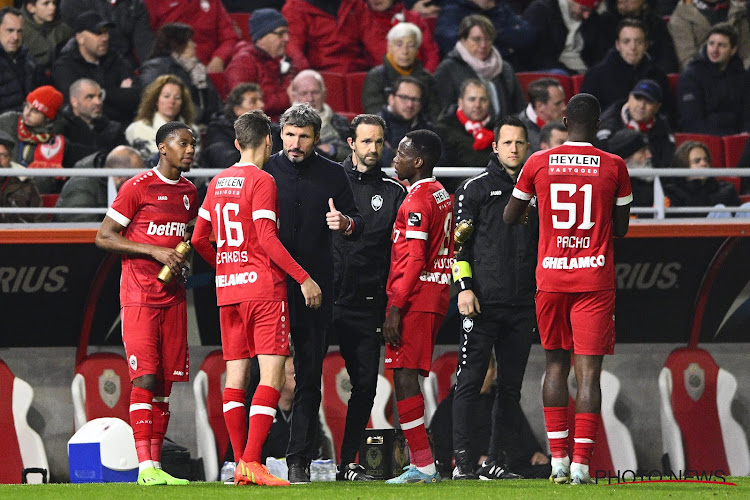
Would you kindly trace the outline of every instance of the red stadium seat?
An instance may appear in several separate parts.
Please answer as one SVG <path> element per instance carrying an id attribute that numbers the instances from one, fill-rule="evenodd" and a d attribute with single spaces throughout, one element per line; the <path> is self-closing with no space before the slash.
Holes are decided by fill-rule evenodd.
<path id="1" fill-rule="evenodd" d="M 740 134 L 725 136 L 722 138 L 724 149 L 724 166 L 728 168 L 734 168 L 736 167 L 743 152 L 747 141 L 750 136 L 750 134 L 744 133 L 746 134 Z"/>
<path id="2" fill-rule="evenodd" d="M 362 96 L 362 91 L 367 72 L 355 72 L 345 75 L 346 81 L 346 91 L 347 111 L 357 113 L 363 113 Z"/>
<path id="3" fill-rule="evenodd" d="M 345 112 L 348 110 L 346 96 L 346 81 L 343 74 L 332 72 L 320 72 L 325 84 L 326 90 L 326 103 L 332 108 L 334 112 L 339 113 Z"/>
<path id="4" fill-rule="evenodd" d="M 543 78 L 553 78 L 558 80 L 562 86 L 565 96 L 566 101 L 570 99 L 574 95 L 572 82 L 569 76 L 554 73 L 534 72 L 518 72 L 516 75 L 520 83 L 527 101 L 528 101 L 528 86 L 534 81 Z"/>
<path id="5" fill-rule="evenodd" d="M 250 40 L 249 31 L 249 21 L 251 14 L 240 12 L 231 12 L 229 14 L 238 30 L 239 30 L 241 39 L 246 40 Z"/>
<path id="6" fill-rule="evenodd" d="M 226 89 L 226 82 L 224 73 L 208 73 L 207 75 L 210 79 L 221 99 L 225 100 L 228 93 L 232 89 Z"/>
<path id="7" fill-rule="evenodd" d="M 21 484 L 24 469 L 36 468 L 45 470 L 42 475 L 32 474 L 28 475 L 27 479 L 29 483 L 40 483 L 46 480 L 49 468 L 44 445 L 40 436 L 27 424 L 27 415 L 33 399 L 33 390 L 28 383 L 14 376 L 7 364 L 0 359 L 0 418 L 0 446 L 3 451 L 3 465 L 0 469 L 0 484 Z"/>
<path id="8" fill-rule="evenodd" d="M 129 411 L 131 386 L 127 362 L 122 355 L 114 353 L 95 353 L 85 357 L 76 367 L 71 389 L 73 400 L 75 430 L 79 429 L 87 422 L 96 418 L 109 417 L 119 418 L 129 423 Z"/>
<path id="9" fill-rule="evenodd" d="M 674 133 L 676 147 L 687 141 L 700 141 L 708 147 L 711 157 L 711 163 L 712 167 L 717 167 L 721 168 L 725 166 L 724 146 L 721 137 L 707 134 L 687 133 Z"/>
<path id="10" fill-rule="evenodd" d="M 340 112 L 337 114 L 339 114 L 345 117 L 351 122 L 352 119 L 360 113 L 348 112 Z"/>
<path id="11" fill-rule="evenodd" d="M 458 352 L 454 351 L 449 351 L 436 358 L 432 363 L 431 372 L 435 373 L 437 377 L 437 402 L 438 404 L 447 397 L 451 389 L 455 385 L 456 379 L 456 373 L 458 362 Z"/>
<path id="12" fill-rule="evenodd" d="M 661 400 L 660 409 L 663 449 L 668 458 L 671 470 L 676 471 L 692 470 L 696 471 L 721 470 L 728 474 L 742 476 L 750 474 L 750 456 L 746 435 L 740 424 L 733 417 L 731 407 L 737 388 L 737 378 L 719 367 L 708 352 L 695 346 L 675 349 L 667 359 L 658 379 Z"/>
<path id="13" fill-rule="evenodd" d="M 55 206 L 60 195 L 58 194 L 41 194 L 42 204 L 43 207 L 55 207 Z"/>
<path id="14" fill-rule="evenodd" d="M 219 479 L 220 463 L 225 456 L 229 447 L 229 437 L 223 414 L 223 387 L 222 380 L 226 370 L 226 364 L 222 356 L 222 350 L 215 350 L 208 354 L 201 365 L 200 370 L 193 381 L 193 388 L 195 403 L 196 440 L 197 444 L 198 457 L 202 457 L 206 481 L 214 481 Z"/>
<path id="15" fill-rule="evenodd" d="M 583 82 L 584 76 L 583 74 L 577 74 L 571 76 L 572 94 L 575 95 L 579 93 Z"/>

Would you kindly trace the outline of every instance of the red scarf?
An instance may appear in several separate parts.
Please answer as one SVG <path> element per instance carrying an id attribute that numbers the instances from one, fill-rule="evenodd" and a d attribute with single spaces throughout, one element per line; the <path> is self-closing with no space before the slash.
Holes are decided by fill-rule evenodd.
<path id="1" fill-rule="evenodd" d="M 459 108 L 456 113 L 457 118 L 467 131 L 473 136 L 474 140 L 472 147 L 476 151 L 480 151 L 486 149 L 491 146 L 494 139 L 492 131 L 487 129 L 486 126 L 490 120 L 489 114 L 483 122 L 469 120 L 466 116 L 462 109 Z"/>
<path id="2" fill-rule="evenodd" d="M 33 145 L 36 145 L 32 160 L 27 166 L 30 168 L 63 168 L 62 164 L 65 144 L 64 137 L 58 134 L 44 133 L 34 133 L 29 130 L 23 122 L 22 117 L 19 117 L 17 129 L 19 141 L 19 146 L 25 150 Z M 25 159 L 26 155 L 26 151 L 24 151 L 20 158 Z"/>
<path id="3" fill-rule="evenodd" d="M 638 122 L 633 119 L 628 111 L 624 105 L 621 111 L 621 117 L 625 126 L 629 129 L 635 130 L 644 133 L 648 133 L 655 124 L 655 118 L 652 118 L 650 121 L 643 123 Z"/>

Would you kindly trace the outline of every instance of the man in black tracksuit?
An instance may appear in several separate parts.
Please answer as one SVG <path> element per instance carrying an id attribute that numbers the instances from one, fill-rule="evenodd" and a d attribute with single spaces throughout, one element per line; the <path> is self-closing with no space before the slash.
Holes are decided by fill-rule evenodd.
<path id="1" fill-rule="evenodd" d="M 337 480 L 373 480 L 355 461 L 372 408 L 376 390 L 382 340 L 381 327 L 385 318 L 386 297 L 385 289 L 390 263 L 391 235 L 398 208 L 405 198 L 406 189 L 399 183 L 382 173 L 379 162 L 383 151 L 385 123 L 381 117 L 373 115 L 358 115 L 352 121 L 348 141 L 353 153 L 343 161 L 344 170 L 348 173 L 358 210 L 365 222 L 365 230 L 355 242 L 335 233 L 333 240 L 334 272 L 334 327 L 339 339 L 340 352 L 345 362 L 352 386 L 352 392 L 349 401 Z"/>
<path id="2" fill-rule="evenodd" d="M 507 479 L 520 477 L 507 469 L 506 456 L 517 451 L 521 417 L 520 392 L 533 334 L 536 330 L 534 299 L 538 236 L 538 216 L 535 208 L 530 209 L 527 224 L 514 226 L 503 223 L 503 211 L 510 198 L 527 153 L 528 143 L 526 127 L 516 115 L 505 117 L 495 130 L 494 156 L 490 161 L 485 172 L 464 182 L 456 192 L 455 216 L 456 224 L 472 219 L 474 229 L 457 254 L 453 270 L 454 280 L 459 287 L 458 308 L 462 316 L 461 345 L 453 410 L 453 442 L 456 467 L 453 472 L 454 479 Z M 487 458 L 476 473 L 478 452 L 471 449 L 471 416 L 475 410 L 493 347 L 498 361 L 497 390 L 492 415 L 492 435 Z"/>

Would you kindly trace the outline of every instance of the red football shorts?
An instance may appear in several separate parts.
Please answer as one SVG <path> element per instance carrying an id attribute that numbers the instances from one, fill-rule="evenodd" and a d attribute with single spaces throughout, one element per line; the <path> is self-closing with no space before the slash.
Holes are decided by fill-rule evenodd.
<path id="1" fill-rule="evenodd" d="M 392 347 L 387 343 L 385 347 L 385 360 L 384 367 L 388 369 L 403 368 L 418 369 L 421 375 L 427 377 L 430 371 L 436 337 L 443 320 L 444 316 L 436 313 L 415 311 L 407 311 L 401 317 L 401 344 L 397 347 Z"/>
<path id="2" fill-rule="evenodd" d="M 129 371 L 131 380 L 144 375 L 155 375 L 159 378 L 170 381 L 187 381 L 189 377 L 189 359 L 187 345 L 187 323 L 186 302 L 183 301 L 165 308 L 142 306 L 121 306 L 121 316 L 122 336 L 129 367 Z"/>
<path id="3" fill-rule="evenodd" d="M 236 304 L 220 306 L 220 320 L 223 355 L 225 360 L 232 360 L 252 358 L 259 354 L 289 356 L 289 327 L 288 306 L 286 301 L 247 301 Z"/>
<path id="4" fill-rule="evenodd" d="M 536 293 L 536 312 L 542 347 L 547 350 L 565 349 L 581 355 L 601 355 L 614 353 L 615 335 L 614 309 L 615 305 L 615 290 L 607 290 L 572 293 L 538 291 Z"/>

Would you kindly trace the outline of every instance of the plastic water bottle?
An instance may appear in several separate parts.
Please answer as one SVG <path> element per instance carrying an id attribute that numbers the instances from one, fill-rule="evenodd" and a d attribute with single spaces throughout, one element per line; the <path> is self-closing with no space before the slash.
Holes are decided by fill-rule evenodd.
<path id="1" fill-rule="evenodd" d="M 311 482 L 331 482 L 336 480 L 336 466 L 330 458 L 326 460 L 313 460 L 310 467 L 310 472 Z"/>
<path id="2" fill-rule="evenodd" d="M 271 474 L 281 479 L 288 480 L 288 467 L 285 458 L 281 458 L 267 457 L 266 462 L 266 466 Z"/>
<path id="3" fill-rule="evenodd" d="M 225 461 L 221 469 L 220 476 L 220 481 L 227 483 L 234 483 L 234 474 L 236 466 L 236 462 Z"/>

